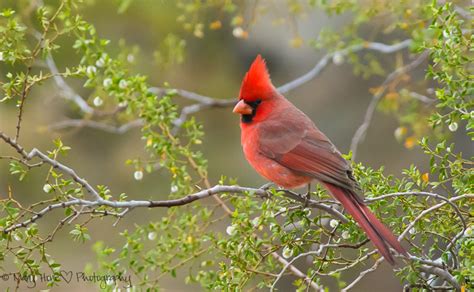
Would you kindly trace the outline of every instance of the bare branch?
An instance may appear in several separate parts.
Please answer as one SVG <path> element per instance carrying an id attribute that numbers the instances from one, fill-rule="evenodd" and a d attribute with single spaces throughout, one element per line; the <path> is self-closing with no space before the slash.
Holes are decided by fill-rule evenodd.
<path id="1" fill-rule="evenodd" d="M 235 101 L 231 100 L 231 101 L 227 102 L 207 104 L 195 104 L 187 106 L 184 107 L 181 111 L 179 118 L 178 118 L 173 122 L 174 124 L 174 128 L 172 129 L 172 133 L 175 134 L 177 133 L 182 125 L 187 119 L 188 116 L 204 109 L 216 107 L 227 107 L 227 106 L 235 104 Z"/>
<path id="2" fill-rule="evenodd" d="M 29 75 L 31 71 L 31 66 L 29 66 L 26 71 L 25 75 L 24 79 L 25 78 L 21 95 L 20 100 L 18 112 L 16 129 L 15 140 L 18 141 L 20 133 L 21 128 L 21 124 L 23 116 L 23 112 L 26 99 L 27 96 L 29 91 L 28 82 Z"/>
<path id="3" fill-rule="evenodd" d="M 381 263 L 383 262 L 384 258 L 382 257 L 376 261 L 372 267 L 361 272 L 358 277 L 353 280 L 352 282 L 343 289 L 340 291 L 345 292 L 352 288 L 363 278 L 368 274 L 376 270 Z"/>
<path id="4" fill-rule="evenodd" d="M 94 198 L 98 200 L 102 200 L 97 191 L 84 179 L 78 176 L 74 170 L 55 160 L 50 158 L 49 156 L 41 152 L 35 148 L 28 153 L 18 144 L 2 132 L 0 130 L 0 138 L 17 150 L 17 151 L 25 160 L 30 160 L 36 157 L 40 158 L 43 162 L 48 164 L 58 169 L 67 174 L 75 181 L 85 188 Z"/>
<path id="5" fill-rule="evenodd" d="M 271 286 L 270 291 L 274 291 L 274 287 L 283 274 L 287 269 L 291 269 L 292 273 L 301 278 L 306 282 L 314 289 L 317 291 L 323 291 L 323 288 L 321 287 L 309 278 L 292 264 L 301 254 L 293 259 L 289 262 L 282 257 L 276 252 L 271 253 L 278 261 L 284 265 L 284 267 L 273 283 L 272 288 Z"/>
<path id="6" fill-rule="evenodd" d="M 350 221 L 341 213 L 335 208 L 329 205 L 322 203 L 319 201 L 308 199 L 305 195 L 299 194 L 289 190 L 281 189 L 283 190 L 277 190 L 283 192 L 283 194 L 287 197 L 299 202 L 304 203 L 306 206 L 319 209 L 324 211 L 330 214 L 334 217 L 338 219 L 343 223 L 346 223 Z"/>
<path id="7" fill-rule="evenodd" d="M 416 99 L 426 104 L 431 104 L 437 101 L 436 100 L 436 99 L 423 95 L 419 93 L 413 91 L 408 94 L 413 98 Z"/>
<path id="8" fill-rule="evenodd" d="M 57 86 L 60 90 L 64 98 L 73 102 L 78 106 L 81 111 L 88 114 L 92 114 L 95 109 L 88 105 L 86 101 L 69 86 L 59 72 L 55 62 L 50 53 L 46 59 L 46 63 L 54 77 L 54 80 Z"/>
<path id="9" fill-rule="evenodd" d="M 140 119 L 135 120 L 119 126 L 116 126 L 92 120 L 84 119 L 67 119 L 69 120 L 64 120 L 54 124 L 48 126 L 48 130 L 53 131 L 61 130 L 67 128 L 74 127 L 79 128 L 86 127 L 95 129 L 100 130 L 106 132 L 117 134 L 123 134 L 127 132 L 132 129 L 143 126 L 143 121 Z"/>
<path id="10" fill-rule="evenodd" d="M 193 92 L 181 89 L 170 89 L 158 87 L 152 87 L 148 90 L 156 95 L 160 95 L 168 93 L 175 93 L 180 96 L 189 100 L 197 102 L 197 103 L 183 107 L 181 111 L 180 115 L 174 122 L 175 126 L 172 131 L 174 135 L 177 133 L 182 125 L 187 119 L 188 116 L 195 113 L 205 109 L 211 108 L 228 107 L 233 105 L 237 102 L 234 100 L 222 99 L 214 98 L 206 96 Z"/>
<path id="11" fill-rule="evenodd" d="M 197 102 L 201 104 L 211 105 L 215 104 L 218 106 L 229 106 L 236 103 L 232 100 L 227 100 L 214 98 L 206 96 L 193 92 L 181 89 L 172 89 L 157 87 L 152 87 L 147 90 L 152 93 L 158 95 L 162 95 L 168 93 L 175 93 L 180 96 L 193 101 Z"/>
<path id="12" fill-rule="evenodd" d="M 426 51 L 421 54 L 412 62 L 404 66 L 397 69 L 390 74 L 388 76 L 382 84 L 380 90 L 373 96 L 365 114 L 363 122 L 359 127 L 353 136 L 350 148 L 352 152 L 352 159 L 355 160 L 357 152 L 357 148 L 360 143 L 365 137 L 368 128 L 371 122 L 377 105 L 380 100 L 383 96 L 387 88 L 390 83 L 401 75 L 406 73 L 414 69 L 420 65 L 428 56 L 428 52 Z"/>
<path id="13" fill-rule="evenodd" d="M 159 201 L 145 200 L 115 201 L 105 200 L 97 195 L 96 200 L 86 200 L 73 198 L 68 201 L 50 205 L 37 212 L 29 219 L 21 223 L 9 227 L 3 231 L 8 232 L 20 228 L 25 227 L 34 222 L 55 209 L 73 206 L 100 207 L 105 206 L 120 209 L 126 209 L 120 217 L 123 217 L 129 210 L 140 207 L 156 208 L 159 207 L 173 207 L 186 205 L 198 200 L 213 196 L 214 195 L 224 193 L 230 193 L 237 194 L 252 193 L 260 197 L 269 197 L 269 193 L 265 190 L 236 186 L 215 185 L 217 186 L 194 193 L 178 199 L 163 200 Z M 57 165 L 58 168 L 76 178 L 76 181 L 87 188 L 91 186 L 86 181 L 80 178 L 71 170 L 65 166 L 57 162 L 46 162 L 52 165 Z M 328 211 L 337 218 L 346 220 L 345 217 L 336 210 L 323 204 L 318 204 L 315 200 L 310 206 Z M 35 154 L 41 158 L 41 154 Z M 91 189 L 96 193 L 95 189 Z"/>
<path id="14" fill-rule="evenodd" d="M 455 289 L 457 291 L 461 291 L 461 287 L 459 283 L 457 281 L 447 270 L 432 266 L 429 266 L 423 265 L 419 267 L 421 271 L 422 271 L 429 274 L 435 275 L 451 284 Z"/>
<path id="15" fill-rule="evenodd" d="M 365 42 L 361 44 L 355 45 L 348 48 L 331 53 L 329 53 L 322 57 L 318 63 L 307 73 L 298 78 L 283 85 L 277 88 L 278 91 L 283 94 L 288 92 L 313 79 L 321 73 L 324 68 L 328 65 L 330 60 L 337 54 L 343 56 L 366 49 L 372 50 L 387 54 L 402 50 L 403 49 L 408 48 L 412 41 L 410 38 L 401 42 L 397 43 L 393 45 L 387 45 L 382 43 L 372 42 Z"/>

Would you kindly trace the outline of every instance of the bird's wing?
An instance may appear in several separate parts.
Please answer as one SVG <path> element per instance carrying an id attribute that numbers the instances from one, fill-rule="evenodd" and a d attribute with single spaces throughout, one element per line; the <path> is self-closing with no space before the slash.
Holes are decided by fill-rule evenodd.
<path id="1" fill-rule="evenodd" d="M 305 117 L 304 122 L 300 119 L 294 119 L 276 120 L 268 121 L 259 125 L 259 142 L 261 153 L 267 157 L 296 172 L 316 179 L 323 182 L 331 183 L 346 189 L 353 190 L 358 188 L 357 184 L 353 177 L 349 163 L 344 159 L 328 138 Z"/>

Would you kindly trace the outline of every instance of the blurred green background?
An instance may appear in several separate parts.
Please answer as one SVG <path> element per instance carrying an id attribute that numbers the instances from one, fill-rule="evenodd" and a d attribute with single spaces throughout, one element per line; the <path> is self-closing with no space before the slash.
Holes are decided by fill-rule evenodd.
<path id="1" fill-rule="evenodd" d="M 266 60 L 275 86 L 279 86 L 309 71 L 325 53 L 305 45 L 297 49 L 290 45 L 296 34 L 286 23 L 275 25 L 275 19 L 285 19 L 288 12 L 277 3 L 285 1 L 275 1 L 275 9 L 257 18 L 248 29 L 248 39 L 234 38 L 231 26 L 225 25 L 220 29 L 207 31 L 202 39 L 184 30 L 181 23 L 176 20 L 181 13 L 172 1 L 136 0 L 123 13 L 119 13 L 117 1 L 89 1 L 83 13 L 86 19 L 95 25 L 100 36 L 111 40 L 112 52 L 122 40 L 134 52 L 132 72 L 148 75 L 148 83 L 157 87 L 168 81 L 171 86 L 218 98 L 233 99 L 237 97 L 242 77 L 257 54 L 261 54 Z M 114 194 L 125 192 L 132 199 L 165 199 L 171 189 L 161 171 L 145 175 L 142 181 L 133 180 L 133 167 L 125 165 L 125 160 L 143 155 L 143 142 L 138 128 L 121 135 L 86 128 L 61 130 L 56 132 L 46 131 L 47 126 L 64 119 L 77 117 L 76 109 L 60 98 L 52 82 L 35 89 L 30 96 L 25 107 L 21 143 L 27 149 L 34 147 L 44 150 L 53 148 L 52 140 L 57 137 L 72 148 L 68 156 L 59 160 L 73 168 L 93 185 L 102 184 L 109 186 Z M 354 133 L 361 122 L 371 98 L 369 89 L 378 86 L 383 80 L 383 76 L 364 79 L 353 74 L 351 65 L 345 63 L 340 65 L 331 64 L 315 79 L 287 94 L 287 98 L 306 113 L 343 153 L 347 153 Z M 216 184 L 221 175 L 238 179 L 239 185 L 257 187 L 265 183 L 246 162 L 240 147 L 239 118 L 231 113 L 231 107 L 200 111 L 195 117 L 203 123 L 205 132 L 202 149 L 208 159 L 211 184 Z M 399 126 L 394 118 L 377 112 L 364 141 L 359 148 L 357 160 L 375 168 L 385 166 L 387 173 L 396 174 L 413 163 L 426 172 L 429 164 L 417 148 L 407 149 L 395 139 L 393 132 Z M 6 197 L 10 186 L 14 196 L 25 205 L 48 197 L 42 190 L 47 168 L 37 169 L 27 176 L 26 183 L 19 183 L 16 177 L 8 175 L 8 162 L 4 160 L 0 162 L 0 197 Z M 103 240 L 110 243 L 120 240 L 118 233 L 125 229 L 133 229 L 134 225 L 156 220 L 166 211 L 159 209 L 131 211 L 116 227 L 112 227 L 115 218 L 109 218 L 89 224 L 92 240 Z M 88 262 L 94 263 L 94 255 L 90 243 L 72 243 L 65 227 L 51 245 L 50 251 L 67 270 L 81 271 Z M 337 29 L 352 19 L 346 14 L 330 18 L 318 11 L 310 11 L 305 16 L 295 20 L 299 35 L 305 40 L 315 39 L 323 26 Z M 384 263 L 384 267 L 369 275 L 354 291 L 401 291 L 401 286 L 388 265 Z M 185 40 L 184 63 L 165 66 L 156 62 L 155 52 L 170 33 Z M 14 137 L 17 115 L 15 101 L 0 104 L 0 129 Z M 65 44 L 58 54 L 54 56 L 60 68 L 77 62 L 78 57 L 69 44 Z M 163 291 L 184 291 L 197 288 L 182 284 L 186 270 L 178 272 L 177 279 L 167 279 L 162 282 Z M 457 148 L 469 155 L 473 151 L 461 133 L 455 140 Z M 51 228 L 61 215 L 60 211 L 41 220 L 40 228 Z M 395 55 L 379 55 L 382 65 L 392 69 L 395 60 Z M 85 286 L 73 283 L 53 290 L 84 291 Z M 70 84 L 83 96 L 89 96 L 90 90 L 82 87 L 79 80 Z M 378 23 L 374 21 L 373 26 L 361 32 L 361 36 L 371 40 Z M 4 143 L 0 143 L 0 153 L 4 155 L 15 154 Z M 423 79 L 424 71 L 419 68 L 412 74 Z M 281 287 L 291 289 L 291 283 L 283 283 Z M 376 40 L 382 42 L 386 41 L 381 33 Z M 4 76 L 4 69 L 0 63 L 0 75 Z M 243 15 L 248 18 L 248 11 L 243 7 Z M 215 15 L 208 15 L 208 21 L 212 21 Z M 178 103 L 183 104 L 182 99 L 176 97 Z M 2 0 L 4 6 L 11 2 Z"/>

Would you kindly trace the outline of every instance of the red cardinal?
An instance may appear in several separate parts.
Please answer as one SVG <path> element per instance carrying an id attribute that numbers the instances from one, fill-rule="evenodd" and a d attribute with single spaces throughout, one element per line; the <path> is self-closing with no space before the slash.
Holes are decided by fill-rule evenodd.
<path id="1" fill-rule="evenodd" d="M 358 185 L 354 178 L 349 164 L 331 142 L 314 124 L 310 119 L 283 96 L 279 94 L 271 82 L 264 60 L 258 55 L 243 80 L 240 91 L 239 101 L 232 111 L 241 115 L 241 141 L 244 153 L 248 161 L 260 175 L 284 188 L 296 188 L 306 185 L 315 180 L 323 184 L 329 191 L 344 207 L 347 211 L 358 223 L 386 260 L 393 265 L 394 260 L 389 250 L 389 246 L 405 256 L 406 252 L 391 231 L 376 218 L 356 192 Z"/>

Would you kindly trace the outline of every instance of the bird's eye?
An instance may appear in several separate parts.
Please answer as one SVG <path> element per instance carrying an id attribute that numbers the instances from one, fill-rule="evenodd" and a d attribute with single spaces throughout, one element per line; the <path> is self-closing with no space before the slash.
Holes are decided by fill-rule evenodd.
<path id="1" fill-rule="evenodd" d="M 258 108 L 257 107 L 262 101 L 261 99 L 257 99 L 257 100 L 250 102 L 246 103 L 249 105 L 254 109 Z"/>

